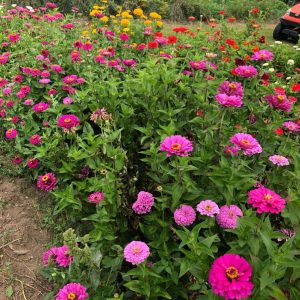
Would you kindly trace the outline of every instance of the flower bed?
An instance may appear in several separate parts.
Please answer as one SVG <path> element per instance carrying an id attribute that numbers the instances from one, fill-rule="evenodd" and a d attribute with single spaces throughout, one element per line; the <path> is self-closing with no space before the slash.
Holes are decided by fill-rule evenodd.
<path id="1" fill-rule="evenodd" d="M 3 26 L 0 60 L 1 118 L 2 146 L 22 175 L 32 177 L 38 189 L 52 193 L 55 203 L 53 218 L 65 218 L 73 228 L 64 233 L 64 245 L 55 245 L 44 253 L 45 275 L 59 287 L 51 294 L 57 299 L 216 299 L 220 297 L 227 299 L 299 299 L 299 235 L 297 231 L 300 219 L 299 189 L 300 169 L 299 138 L 300 125 L 297 98 L 299 94 L 299 48 L 277 43 L 270 48 L 259 33 L 258 12 L 251 10 L 246 31 L 234 36 L 225 21 L 203 29 L 173 28 L 173 34 L 163 34 L 161 16 L 155 12 L 146 17 L 141 9 L 120 12 L 115 16 L 105 15 L 105 2 L 91 11 L 92 20 L 86 24 L 58 12 L 54 4 L 48 3 L 45 10 L 19 7 L 7 11 L 1 18 Z"/>

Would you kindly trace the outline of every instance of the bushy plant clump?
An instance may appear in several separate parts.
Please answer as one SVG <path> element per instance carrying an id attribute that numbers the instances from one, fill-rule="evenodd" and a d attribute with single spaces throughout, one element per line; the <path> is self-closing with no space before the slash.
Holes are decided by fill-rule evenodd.
<path id="1" fill-rule="evenodd" d="M 160 14 L 155 12 L 146 15 L 142 9 L 120 10 L 114 17 L 106 13 L 106 0 L 91 9 L 92 22 L 86 22 L 58 13 L 55 3 L 47 3 L 45 11 L 18 6 L 0 15 L 3 26 L 0 59 L 0 108 L 2 146 L 21 175 L 31 177 L 39 190 L 52 194 L 55 202 L 53 218 L 63 218 L 74 228 L 64 232 L 62 244 L 46 249 L 42 259 L 45 266 L 44 274 L 57 288 L 51 295 L 56 299 L 247 299 L 299 299 L 299 225 L 300 217 L 299 190 L 300 168 L 299 139 L 300 128 L 298 99 L 300 90 L 298 60 L 299 48 L 277 42 L 271 48 L 260 33 L 260 10 L 256 7 L 251 8 L 245 31 L 237 30 L 224 19 L 218 25 L 215 21 L 206 26 L 199 22 L 187 27 L 174 27 L 171 34 L 165 34 Z"/>

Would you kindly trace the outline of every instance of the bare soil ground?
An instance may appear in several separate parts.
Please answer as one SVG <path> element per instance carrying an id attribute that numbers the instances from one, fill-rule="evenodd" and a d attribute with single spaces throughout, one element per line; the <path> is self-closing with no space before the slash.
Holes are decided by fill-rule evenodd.
<path id="1" fill-rule="evenodd" d="M 41 266 L 41 256 L 45 248 L 46 243 L 50 241 L 50 236 L 47 231 L 41 229 L 41 225 L 42 217 L 37 209 L 37 202 L 44 200 L 40 193 L 32 187 L 30 187 L 30 183 L 18 178 L 11 179 L 7 178 L 0 178 L 0 300 L 43 300 L 45 295 L 52 289 L 48 283 L 43 279 L 39 273 Z"/>

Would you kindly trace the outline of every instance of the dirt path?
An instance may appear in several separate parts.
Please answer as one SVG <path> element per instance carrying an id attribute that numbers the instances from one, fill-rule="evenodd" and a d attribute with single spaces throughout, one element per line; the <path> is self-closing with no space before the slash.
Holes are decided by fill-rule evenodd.
<path id="1" fill-rule="evenodd" d="M 45 249 L 45 244 L 51 239 L 47 231 L 41 229 L 41 217 L 36 207 L 37 202 L 42 200 L 41 197 L 34 188 L 27 188 L 31 185 L 20 179 L 0 179 L 0 300 L 43 300 L 45 296 L 51 289 L 45 280 L 40 276 L 39 271 L 41 267 L 41 257 L 42 253 Z"/>

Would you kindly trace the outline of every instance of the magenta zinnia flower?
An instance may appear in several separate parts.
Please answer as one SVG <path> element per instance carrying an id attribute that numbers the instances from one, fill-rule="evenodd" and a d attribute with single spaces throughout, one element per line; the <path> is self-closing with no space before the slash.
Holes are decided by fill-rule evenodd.
<path id="1" fill-rule="evenodd" d="M 218 215 L 217 216 L 217 223 L 218 223 L 220 227 L 227 229 L 234 229 L 238 226 L 237 225 L 238 218 L 243 216 L 243 213 L 239 207 L 235 205 L 231 205 L 229 206 L 225 205 L 221 207 Z"/>
<path id="2" fill-rule="evenodd" d="M 211 268 L 209 273 L 208 280 L 212 287 L 213 293 L 222 297 L 227 300 L 236 300 L 247 299 L 251 294 L 254 286 L 251 281 L 252 273 L 252 268 L 250 264 L 242 257 L 236 254 L 225 254 L 214 261 Z"/>
<path id="3" fill-rule="evenodd" d="M 33 134 L 35 135 L 31 136 L 29 140 L 31 144 L 36 145 L 40 144 L 41 140 L 41 136 L 37 134 Z"/>
<path id="4" fill-rule="evenodd" d="M 18 133 L 19 132 L 15 129 L 11 128 L 12 129 L 8 129 L 5 133 L 6 138 L 9 139 L 15 139 L 17 137 Z"/>
<path id="5" fill-rule="evenodd" d="M 287 130 L 288 128 L 288 131 L 292 132 L 296 132 L 300 131 L 300 126 L 296 123 L 292 121 L 286 121 L 288 122 L 284 122 L 283 125 Z"/>
<path id="6" fill-rule="evenodd" d="M 191 68 L 198 70 L 208 71 L 209 68 L 213 69 L 217 69 L 217 66 L 214 64 L 206 60 L 201 60 L 203 61 L 193 61 L 189 62 Z"/>
<path id="7" fill-rule="evenodd" d="M 62 267 L 68 267 L 73 261 L 74 257 L 68 254 L 70 250 L 69 250 L 68 246 L 64 245 L 65 246 L 58 247 L 57 246 L 55 255 L 56 253 L 55 261 L 57 264 L 58 265 Z"/>
<path id="8" fill-rule="evenodd" d="M 59 290 L 58 294 L 56 296 L 55 300 L 84 300 L 88 298 L 89 296 L 86 291 L 87 291 L 87 288 L 82 285 L 78 283 L 69 283 Z"/>
<path id="9" fill-rule="evenodd" d="M 148 258 L 150 254 L 150 250 L 146 243 L 139 241 L 133 241 L 124 247 L 124 257 L 126 261 L 131 263 L 131 264 L 135 265 L 139 264 L 143 262 Z"/>
<path id="10" fill-rule="evenodd" d="M 91 194 L 88 197 L 88 202 L 97 204 L 101 202 L 104 199 L 105 195 L 101 192 L 95 192 Z"/>
<path id="11" fill-rule="evenodd" d="M 235 69 L 236 74 L 240 76 L 245 78 L 249 77 L 253 77 L 257 75 L 258 73 L 257 69 L 255 67 L 251 66 L 240 66 L 236 68 Z"/>
<path id="12" fill-rule="evenodd" d="M 197 210 L 201 215 L 205 215 L 211 217 L 213 217 L 219 213 L 219 211 L 220 211 L 218 206 L 214 201 L 210 200 L 202 200 L 197 206 Z"/>
<path id="13" fill-rule="evenodd" d="M 258 50 L 260 51 L 256 51 L 252 56 L 251 59 L 255 61 L 272 61 L 273 59 L 273 53 L 267 50 Z"/>
<path id="14" fill-rule="evenodd" d="M 35 112 L 42 112 L 48 109 L 49 108 L 49 104 L 44 102 L 40 102 L 40 103 L 34 105 L 32 108 Z"/>
<path id="15" fill-rule="evenodd" d="M 246 203 L 250 204 L 255 208 L 257 208 L 257 213 L 261 214 L 265 212 L 268 213 L 268 212 L 278 214 L 284 209 L 286 201 L 281 196 L 277 194 L 273 191 L 269 189 L 262 186 L 256 189 L 252 190 L 248 193 L 248 202 Z"/>
<path id="16" fill-rule="evenodd" d="M 148 192 L 142 191 L 141 190 L 138 194 L 137 199 L 133 204 L 132 207 L 133 211 L 138 214 L 145 214 L 150 212 L 152 207 L 154 204 L 154 198 L 152 194 Z"/>
<path id="17" fill-rule="evenodd" d="M 47 191 L 47 192 L 55 188 L 57 181 L 55 175 L 52 173 L 47 173 L 43 175 L 38 177 L 37 184 L 37 186 L 39 189 Z"/>
<path id="18" fill-rule="evenodd" d="M 279 155 L 274 155 L 269 157 L 269 161 L 270 161 L 274 164 L 280 166 L 284 166 L 289 165 L 289 161 L 286 157 Z"/>
<path id="19" fill-rule="evenodd" d="M 49 260 L 54 260 L 56 256 L 56 253 L 57 247 L 53 247 L 49 249 L 42 254 L 42 260 L 44 265 L 47 266 L 49 264 Z"/>
<path id="20" fill-rule="evenodd" d="M 242 149 L 243 149 L 243 154 L 248 155 L 250 155 L 260 153 L 262 152 L 262 148 L 260 144 L 258 142 L 252 135 L 243 133 L 238 133 L 231 137 L 230 140 L 237 148 Z"/>
<path id="21" fill-rule="evenodd" d="M 225 81 L 219 86 L 218 91 L 218 93 L 221 94 L 225 94 L 229 96 L 236 96 L 243 97 L 244 95 L 244 93 L 242 85 L 240 82 L 233 82 Z"/>
<path id="22" fill-rule="evenodd" d="M 241 107 L 243 103 L 242 100 L 243 99 L 239 96 L 223 94 L 217 94 L 215 97 L 218 103 L 223 106 L 228 107 Z"/>
<path id="23" fill-rule="evenodd" d="M 188 226 L 192 224 L 195 221 L 196 217 L 196 213 L 192 206 L 183 204 L 178 208 L 175 210 L 174 215 L 174 219 L 176 223 L 177 224 L 183 226 Z"/>
<path id="24" fill-rule="evenodd" d="M 57 123 L 58 126 L 63 128 L 70 129 L 70 128 L 78 126 L 80 123 L 79 119 L 74 115 L 64 115 L 60 117 L 59 117 Z"/>
<path id="25" fill-rule="evenodd" d="M 27 166 L 31 169 L 34 169 L 38 167 L 39 165 L 39 160 L 36 158 L 31 158 L 33 159 L 29 159 L 27 162 Z"/>
<path id="26" fill-rule="evenodd" d="M 276 94 L 274 95 L 269 95 L 265 96 L 266 101 L 272 106 L 275 108 L 288 112 L 291 111 L 292 106 L 292 102 L 288 99 L 286 95 L 282 94 Z"/>
<path id="27" fill-rule="evenodd" d="M 234 146 L 225 146 L 224 151 L 225 154 L 230 155 L 238 156 L 238 154 L 239 148 L 238 148 Z"/>
<path id="28" fill-rule="evenodd" d="M 160 145 L 160 150 L 166 152 L 168 157 L 173 155 L 184 156 L 188 156 L 188 153 L 192 151 L 193 150 L 193 146 L 191 142 L 186 138 L 180 135 L 175 135 L 165 138 L 163 141 Z"/>

